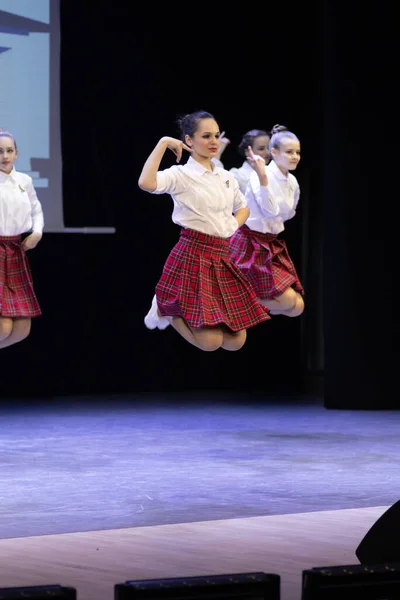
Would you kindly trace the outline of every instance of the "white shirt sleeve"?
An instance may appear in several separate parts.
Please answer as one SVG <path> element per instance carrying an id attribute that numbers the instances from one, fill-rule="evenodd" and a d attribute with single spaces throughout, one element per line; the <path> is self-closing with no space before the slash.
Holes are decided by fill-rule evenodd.
<path id="1" fill-rule="evenodd" d="M 26 191 L 29 197 L 31 203 L 32 211 L 31 209 L 32 221 L 32 230 L 33 232 L 42 234 L 44 226 L 44 219 L 42 207 L 37 195 L 31 179 L 26 185 Z"/>
<path id="2" fill-rule="evenodd" d="M 294 212 L 297 208 L 298 202 L 299 202 L 300 194 L 300 188 L 298 182 L 295 190 L 294 199 Z"/>
<path id="3" fill-rule="evenodd" d="M 166 193 L 175 195 L 183 192 L 186 190 L 187 186 L 183 177 L 181 176 L 179 166 L 173 166 L 162 171 L 158 171 L 156 176 L 157 180 L 157 185 L 156 189 L 151 193 L 156 194 L 162 194 Z"/>
<path id="4" fill-rule="evenodd" d="M 242 170 L 235 167 L 234 167 L 229 170 L 233 174 L 239 185 L 239 186 L 243 193 L 246 189 L 246 188 L 248 181 L 248 177 L 246 177 L 246 175 L 242 173 Z"/>
<path id="5" fill-rule="evenodd" d="M 250 178 L 246 188 L 245 197 L 248 205 L 256 203 L 265 217 L 270 219 L 276 217 L 279 213 L 279 204 L 274 200 L 273 195 L 270 194 L 268 186 L 261 186 L 256 172 L 253 173 Z"/>
<path id="6" fill-rule="evenodd" d="M 296 179 L 295 185 L 293 201 L 293 205 L 291 209 L 286 203 L 286 211 L 285 209 L 285 205 L 283 205 L 283 216 L 285 220 L 287 220 L 292 219 L 295 215 L 296 213 L 296 209 L 299 201 L 300 193 L 300 188 L 298 183 Z"/>
<path id="7" fill-rule="evenodd" d="M 233 213 L 234 215 L 239 210 L 247 207 L 247 202 L 243 194 L 240 189 L 239 185 L 236 179 L 234 178 L 233 177 L 234 192 Z"/>

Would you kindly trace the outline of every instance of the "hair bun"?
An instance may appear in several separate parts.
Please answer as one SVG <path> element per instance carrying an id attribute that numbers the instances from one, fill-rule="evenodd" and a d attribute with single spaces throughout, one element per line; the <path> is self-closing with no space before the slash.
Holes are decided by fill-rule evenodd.
<path id="1" fill-rule="evenodd" d="M 271 132 L 272 135 L 276 133 L 278 133 L 284 131 L 288 131 L 288 129 L 287 127 L 282 125 L 277 124 L 272 127 Z"/>

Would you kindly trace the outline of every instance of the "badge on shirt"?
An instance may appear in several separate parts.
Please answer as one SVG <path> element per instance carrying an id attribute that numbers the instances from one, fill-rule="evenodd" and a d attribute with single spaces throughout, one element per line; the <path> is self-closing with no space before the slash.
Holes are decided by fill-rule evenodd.
<path id="1" fill-rule="evenodd" d="M 24 188 L 19 184 L 19 189 L 20 187 L 21 192 L 25 192 Z"/>
<path id="2" fill-rule="evenodd" d="M 225 183 L 227 187 L 228 189 L 229 187 L 229 181 L 228 179 Z"/>

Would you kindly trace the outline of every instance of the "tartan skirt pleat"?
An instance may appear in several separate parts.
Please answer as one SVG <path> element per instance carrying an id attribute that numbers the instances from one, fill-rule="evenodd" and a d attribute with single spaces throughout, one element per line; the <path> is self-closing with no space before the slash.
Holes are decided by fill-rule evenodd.
<path id="1" fill-rule="evenodd" d="M 251 284 L 259 298 L 264 300 L 275 298 L 291 287 L 304 296 L 304 290 L 292 260 L 288 252 L 286 242 L 275 234 L 263 233 L 251 230 L 248 226 L 244 225 L 230 238 L 230 258 L 235 263 Z"/>
<path id="2" fill-rule="evenodd" d="M 156 287 L 156 295 L 159 312 L 163 316 L 182 317 L 191 327 L 196 328 L 225 324 L 234 333 L 251 327 L 270 319 L 268 311 L 259 301 L 252 287 L 238 268 L 229 258 L 229 239 L 220 238 L 183 228 L 178 242 L 171 251 L 165 263 L 161 277 Z"/>
<path id="3" fill-rule="evenodd" d="M 22 245 L 22 239 L 20 235 L 15 236 L 0 236 L 0 316 L 9 318 L 26 317 L 35 317 L 41 315 L 41 310 L 36 297 L 34 290 L 31 272 L 28 259 Z"/>

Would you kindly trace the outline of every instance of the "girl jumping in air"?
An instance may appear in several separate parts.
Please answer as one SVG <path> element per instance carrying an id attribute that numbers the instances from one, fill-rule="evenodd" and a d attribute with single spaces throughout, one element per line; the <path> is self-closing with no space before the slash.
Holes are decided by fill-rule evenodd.
<path id="1" fill-rule="evenodd" d="M 172 220 L 181 227 L 179 240 L 168 256 L 155 292 L 151 308 L 145 319 L 146 327 L 163 329 L 170 324 L 187 341 L 203 351 L 213 351 L 219 348 L 227 350 L 239 350 L 245 342 L 247 329 L 269 319 L 268 310 L 259 301 L 250 283 L 229 257 L 229 240 L 236 230 L 244 224 L 249 214 L 244 197 L 234 176 L 227 171 L 216 166 L 212 161 L 219 148 L 220 130 L 215 118 L 209 112 L 200 111 L 186 115 L 179 121 L 182 139 L 167 137 L 161 138 L 145 163 L 139 179 L 139 187 L 143 190 L 155 194 L 170 194 L 174 204 Z M 168 148 L 176 155 L 176 163 L 180 162 L 184 150 L 191 154 L 185 165 L 175 165 L 164 170 L 159 170 L 160 163 Z"/>
<path id="2" fill-rule="evenodd" d="M 295 170 L 300 160 L 300 143 L 296 135 L 283 126 L 275 125 L 271 132 L 270 149 L 272 160 L 266 167 L 264 158 L 257 156 L 249 145 L 247 158 L 253 169 L 245 194 L 250 213 L 248 220 L 231 236 L 230 251 L 231 258 L 251 283 L 262 303 L 270 310 L 270 314 L 294 317 L 301 315 L 304 309 L 304 291 L 296 270 L 287 248 L 286 242 L 281 236 L 285 228 L 284 223 L 295 216 L 300 194 L 300 189 L 297 179 L 291 172 Z"/>

